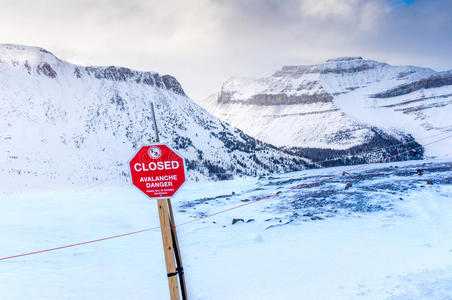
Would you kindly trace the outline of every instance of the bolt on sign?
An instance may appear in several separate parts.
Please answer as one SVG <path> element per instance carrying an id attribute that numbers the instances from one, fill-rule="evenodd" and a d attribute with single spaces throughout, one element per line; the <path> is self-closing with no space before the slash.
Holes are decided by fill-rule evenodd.
<path id="1" fill-rule="evenodd" d="M 129 163 L 130 165 L 132 184 L 151 198 L 171 198 L 185 182 L 185 167 L 183 158 L 165 144 L 152 144 L 154 145 L 142 146 Z"/>

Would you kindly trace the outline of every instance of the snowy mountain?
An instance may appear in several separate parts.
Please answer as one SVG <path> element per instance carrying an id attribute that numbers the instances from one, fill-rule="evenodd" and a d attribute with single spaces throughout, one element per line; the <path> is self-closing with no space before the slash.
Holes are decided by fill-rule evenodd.
<path id="1" fill-rule="evenodd" d="M 425 138 L 445 134 L 452 129 L 452 72 L 438 73 L 430 69 L 411 66 L 394 66 L 371 60 L 365 60 L 360 57 L 345 57 L 329 60 L 319 65 L 285 66 L 271 76 L 259 78 L 248 78 L 234 77 L 225 82 L 219 92 L 199 102 L 204 107 L 218 117 L 248 134 L 258 139 L 277 146 L 290 148 L 300 154 L 316 159 L 330 159 L 336 163 L 366 162 L 370 157 L 366 153 L 375 149 L 381 149 L 376 156 L 392 154 L 425 142 Z M 445 154 L 450 147 L 433 147 L 426 147 L 425 156 L 435 156 Z M 420 151 L 409 158 L 422 158 L 424 152 Z"/>
<path id="2" fill-rule="evenodd" d="M 306 165 L 306 160 L 258 141 L 222 122 L 200 107 L 187 97 L 178 81 L 174 77 L 153 72 L 142 72 L 116 67 L 87 67 L 74 65 L 59 59 L 49 52 L 40 48 L 11 45 L 0 45 L 0 149 L 1 157 L 0 172 L 2 190 L 74 184 L 125 183 L 128 179 L 128 161 L 140 146 L 155 141 L 151 115 L 151 101 L 155 104 L 161 139 L 168 142 L 186 158 L 190 178 L 227 178 L 234 174 L 255 175 L 301 169 Z"/>

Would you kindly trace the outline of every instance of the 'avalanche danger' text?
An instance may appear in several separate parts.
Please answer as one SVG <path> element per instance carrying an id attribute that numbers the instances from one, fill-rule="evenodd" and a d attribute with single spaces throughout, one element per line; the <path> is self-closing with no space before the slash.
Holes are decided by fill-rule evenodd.
<path id="1" fill-rule="evenodd" d="M 183 158 L 177 153 L 165 144 L 154 144 L 142 146 L 129 162 L 130 172 L 133 185 L 151 198 L 168 198 L 173 197 L 176 192 L 185 183 L 185 163 Z"/>
<path id="2" fill-rule="evenodd" d="M 166 182 L 160 182 L 150 183 L 146 183 L 146 188 L 167 187 L 172 187 L 173 185 L 174 184 L 170 181 Z"/>
<path id="3" fill-rule="evenodd" d="M 177 180 L 177 175 L 166 175 L 164 176 L 154 176 L 142 177 L 140 178 L 140 182 L 149 182 L 162 181 Z"/>

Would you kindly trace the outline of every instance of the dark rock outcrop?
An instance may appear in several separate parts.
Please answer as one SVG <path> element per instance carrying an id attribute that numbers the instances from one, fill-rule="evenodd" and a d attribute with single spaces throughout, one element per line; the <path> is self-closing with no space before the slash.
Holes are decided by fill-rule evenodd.
<path id="1" fill-rule="evenodd" d="M 408 94 L 418 90 L 423 89 L 435 88 L 450 85 L 452 85 L 452 71 L 448 71 L 446 72 L 442 72 L 420 80 L 406 84 L 401 85 L 395 88 L 379 93 L 372 95 L 372 97 L 377 98 L 387 98 L 399 96 Z"/>
<path id="2" fill-rule="evenodd" d="M 232 225 L 237 224 L 235 223 L 242 222 L 243 224 L 244 220 L 245 219 L 238 218 L 234 218 L 232 221 Z"/>
<path id="3" fill-rule="evenodd" d="M 325 92 L 318 93 L 310 95 L 310 94 L 299 95 L 297 96 L 293 95 L 281 94 L 259 94 L 255 95 L 251 98 L 246 100 L 233 100 L 233 94 L 226 92 L 221 91 L 218 97 L 218 103 L 242 104 L 263 105 L 282 105 L 299 104 L 322 103 L 332 102 L 332 96 Z"/>
<path id="4" fill-rule="evenodd" d="M 186 96 L 185 92 L 180 84 L 173 76 L 169 75 L 165 75 L 161 76 L 157 73 L 147 72 L 141 72 L 132 70 L 128 68 L 122 67 L 108 66 L 110 67 L 84 67 L 85 72 L 89 75 L 91 75 L 98 79 L 103 79 L 115 81 L 134 81 L 134 82 L 157 87 L 167 89 L 177 94 L 181 95 Z M 77 66 L 74 71 L 76 77 L 80 78 L 80 70 Z"/>
<path id="5" fill-rule="evenodd" d="M 36 70 L 38 74 L 42 74 L 51 78 L 55 78 L 57 75 L 56 71 L 47 63 L 43 62 L 45 63 L 41 63 L 38 65 Z"/>
<path id="6" fill-rule="evenodd" d="M 281 70 L 277 71 L 272 75 L 275 77 L 284 77 L 288 76 L 295 77 L 299 77 L 305 74 L 311 74 L 315 73 L 326 74 L 330 73 L 339 74 L 352 73 L 364 71 L 369 70 L 374 68 L 377 62 L 367 61 L 360 57 L 343 57 L 339 58 L 331 59 L 327 60 L 325 64 L 321 65 L 307 65 L 283 66 Z"/>

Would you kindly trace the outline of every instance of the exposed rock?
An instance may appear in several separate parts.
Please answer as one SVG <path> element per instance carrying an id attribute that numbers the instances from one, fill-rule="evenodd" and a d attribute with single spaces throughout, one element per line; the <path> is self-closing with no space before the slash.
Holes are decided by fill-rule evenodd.
<path id="1" fill-rule="evenodd" d="M 363 71 L 372 69 L 377 65 L 372 62 L 366 61 L 361 57 L 339 57 L 341 58 L 329 59 L 325 63 L 320 65 L 311 65 L 289 66 L 283 66 L 281 70 L 275 72 L 272 76 L 279 77 L 283 77 L 289 75 L 299 77 L 305 74 L 312 74 L 316 73 L 325 74 L 331 73 L 338 74 L 351 73 Z"/>
<path id="2" fill-rule="evenodd" d="M 234 218 L 232 221 L 232 225 L 233 225 L 239 222 L 244 222 L 244 219 L 238 218 Z"/>
<path id="3" fill-rule="evenodd" d="M 81 77 L 81 71 L 79 67 L 75 67 L 74 70 L 74 75 L 78 78 L 80 79 Z"/>
<path id="4" fill-rule="evenodd" d="M 45 63 L 40 63 L 37 67 L 37 73 L 39 74 L 43 73 L 42 74 L 51 78 L 55 78 L 57 75 L 56 71 L 47 63 L 43 62 Z"/>
<path id="5" fill-rule="evenodd" d="M 177 94 L 182 95 L 186 95 L 181 85 L 177 80 L 176 78 L 170 75 L 163 75 L 162 78 L 162 80 L 164 84 L 167 89 L 176 93 Z"/>
<path id="6" fill-rule="evenodd" d="M 332 96 L 327 93 L 321 92 L 321 93 L 297 95 L 277 94 L 260 94 L 252 96 L 250 99 L 242 100 L 233 100 L 233 94 L 226 92 L 221 91 L 218 97 L 218 103 L 225 103 L 263 105 L 261 106 L 270 105 L 279 105 L 300 104 L 323 103 L 332 102 Z"/>
<path id="7" fill-rule="evenodd" d="M 27 70 L 28 74 L 31 74 L 31 69 L 32 69 L 28 61 L 26 60 L 24 64 L 24 65 Z"/>
<path id="8" fill-rule="evenodd" d="M 418 90 L 423 89 L 435 88 L 444 86 L 448 85 L 452 85 L 452 74 L 451 70 L 446 72 L 442 72 L 420 80 L 406 84 L 401 85 L 395 88 L 379 93 L 373 95 L 374 98 L 386 98 L 399 96 L 411 93 Z"/>
<path id="9" fill-rule="evenodd" d="M 186 95 L 182 88 L 180 84 L 174 77 L 170 75 L 166 75 L 160 76 L 159 74 L 151 72 L 145 72 L 135 71 L 128 68 L 122 67 L 108 66 L 110 67 L 84 67 L 84 69 L 88 75 L 92 75 L 98 79 L 105 79 L 115 81 L 133 81 L 137 83 L 142 83 L 148 85 L 155 86 L 161 88 L 167 89 L 177 94 L 185 96 Z M 75 75 L 79 78 L 80 72 L 76 70 Z"/>

